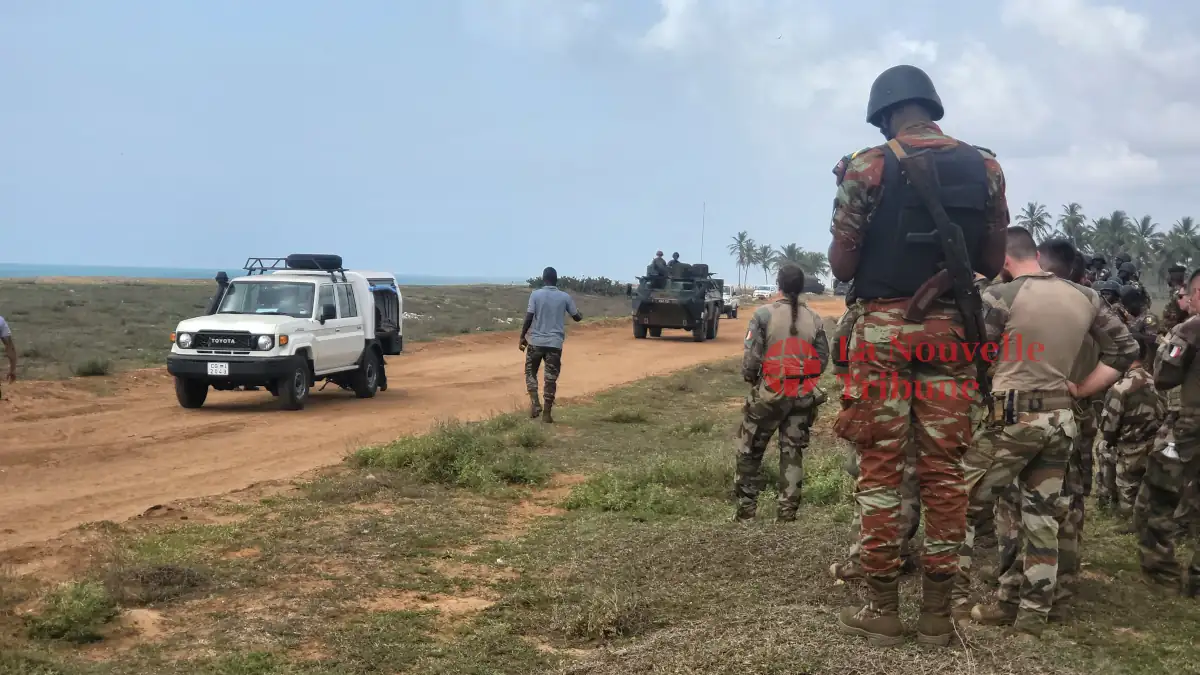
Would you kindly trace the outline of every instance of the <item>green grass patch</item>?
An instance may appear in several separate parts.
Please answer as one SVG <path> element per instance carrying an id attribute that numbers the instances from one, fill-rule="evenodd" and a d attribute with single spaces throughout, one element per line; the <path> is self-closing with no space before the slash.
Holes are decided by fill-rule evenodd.
<path id="1" fill-rule="evenodd" d="M 352 455 L 353 462 L 360 467 L 385 469 L 405 472 L 422 482 L 475 489 L 501 485 L 536 485 L 544 483 L 550 474 L 550 467 L 530 450 L 547 444 L 549 434 L 535 423 L 508 415 L 481 423 L 441 422 L 430 432 L 423 435 L 403 438 L 385 445 L 361 449 Z"/>

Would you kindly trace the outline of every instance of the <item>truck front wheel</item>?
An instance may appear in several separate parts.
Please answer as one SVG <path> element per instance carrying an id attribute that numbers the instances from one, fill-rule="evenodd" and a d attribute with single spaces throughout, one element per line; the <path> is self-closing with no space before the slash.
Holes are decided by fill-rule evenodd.
<path id="1" fill-rule="evenodd" d="M 278 380 L 275 386 L 279 393 L 281 408 L 288 410 L 301 410 L 305 405 L 310 392 L 308 364 L 306 359 L 300 358 L 294 364 L 289 373 Z"/>
<path id="2" fill-rule="evenodd" d="M 635 322 L 633 325 L 633 334 L 636 339 L 642 339 L 646 338 L 647 332 L 647 326 Z"/>
<path id="3" fill-rule="evenodd" d="M 200 408 L 205 402 L 209 388 L 208 384 L 203 381 L 179 377 L 175 377 L 175 390 L 178 401 L 181 407 L 191 409 Z"/>

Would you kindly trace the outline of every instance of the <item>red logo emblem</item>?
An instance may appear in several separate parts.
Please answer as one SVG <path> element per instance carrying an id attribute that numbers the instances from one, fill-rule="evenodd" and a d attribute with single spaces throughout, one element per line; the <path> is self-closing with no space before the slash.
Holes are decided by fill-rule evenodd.
<path id="1" fill-rule="evenodd" d="M 762 365 L 763 379 L 766 386 L 772 392 L 791 398 L 797 398 L 811 393 L 816 386 L 821 369 L 820 361 L 814 347 L 808 342 L 797 337 L 789 337 L 770 346 L 766 352 Z"/>

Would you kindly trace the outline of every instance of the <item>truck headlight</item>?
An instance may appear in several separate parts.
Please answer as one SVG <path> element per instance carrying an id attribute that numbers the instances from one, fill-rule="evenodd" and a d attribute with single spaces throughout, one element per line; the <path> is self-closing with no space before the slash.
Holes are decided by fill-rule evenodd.
<path id="1" fill-rule="evenodd" d="M 268 335 L 260 335 L 257 339 L 256 347 L 260 350 L 269 350 L 273 347 L 274 343 L 273 337 Z"/>
<path id="2" fill-rule="evenodd" d="M 191 349 L 193 342 L 193 336 L 189 333 L 180 333 L 177 337 L 177 343 L 180 348 L 187 349 Z"/>

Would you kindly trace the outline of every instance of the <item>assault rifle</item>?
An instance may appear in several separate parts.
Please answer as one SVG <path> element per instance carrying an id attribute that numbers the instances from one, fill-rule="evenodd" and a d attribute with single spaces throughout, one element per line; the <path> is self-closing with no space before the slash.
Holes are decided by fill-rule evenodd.
<path id="1" fill-rule="evenodd" d="M 936 188 L 939 184 L 935 165 L 926 152 L 910 156 L 894 138 L 887 144 L 899 161 L 903 172 L 930 214 L 936 226 L 936 231 L 925 236 L 919 234 L 908 236 L 919 240 L 936 238 L 942 248 L 945 260 L 943 269 L 918 289 L 904 315 L 907 321 L 921 321 L 931 303 L 947 290 L 953 290 L 955 301 L 962 317 L 966 341 L 978 346 L 973 352 L 977 383 L 986 408 L 990 411 L 992 402 L 990 378 L 988 374 L 989 365 L 984 357 L 984 343 L 986 331 L 983 321 L 981 296 L 974 283 L 974 277 L 961 228 L 951 220 L 937 197 Z"/>

